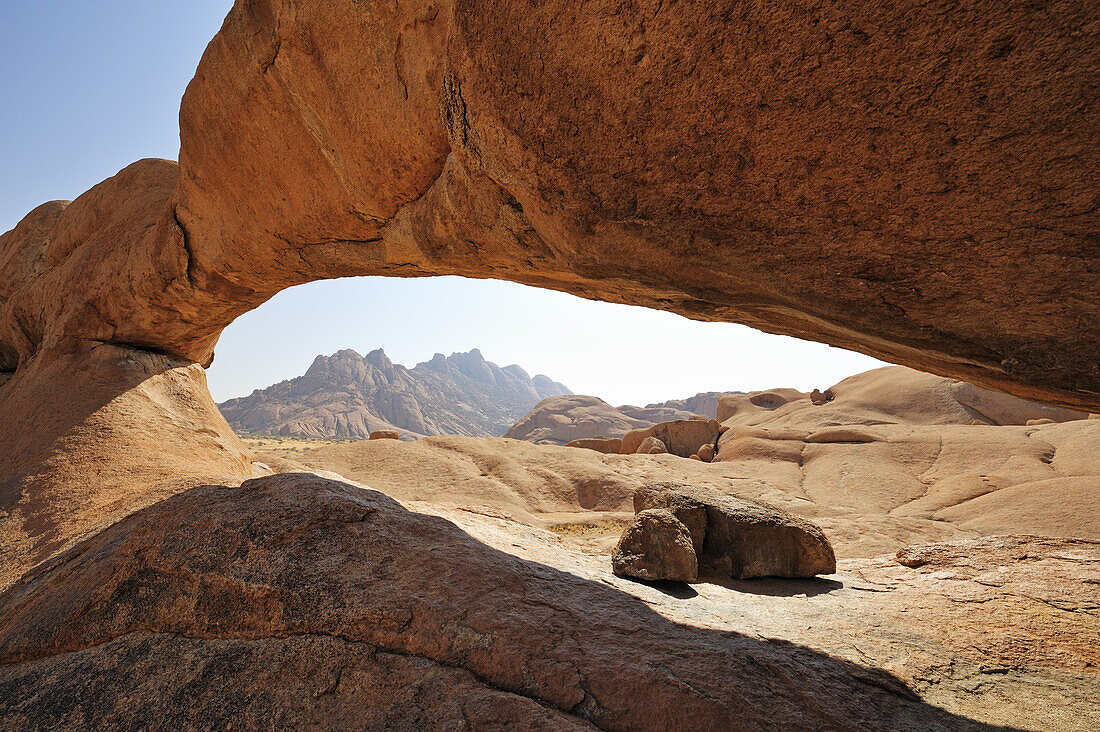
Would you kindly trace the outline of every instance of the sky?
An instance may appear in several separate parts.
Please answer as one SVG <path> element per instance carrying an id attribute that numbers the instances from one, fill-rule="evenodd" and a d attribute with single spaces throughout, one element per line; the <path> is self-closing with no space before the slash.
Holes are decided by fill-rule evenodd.
<path id="1" fill-rule="evenodd" d="M 695 322 L 669 313 L 587 300 L 511 283 L 450 277 L 421 279 L 353 278 L 312 283 L 284 291 L 260 308 L 239 318 L 223 334 L 207 379 L 218 402 L 303 373 L 316 356 L 351 347 L 363 354 L 381 346 L 394 362 L 411 366 L 434 355 L 479 348 L 486 358 L 501 365 L 518 364 L 531 374 L 544 373 L 578 393 L 595 394 L 614 404 L 641 404 L 686 397 L 701 391 L 753 390 L 772 387 L 825 388 L 848 376 L 883 364 L 869 357 L 815 343 L 761 333 L 737 324 Z M 232 3 L 228 0 L 192 0 L 186 3 L 149 0 L 41 0 L 30 2 L 3 1 L 0 10 L 0 231 L 10 230 L 28 211 L 48 200 L 71 199 L 141 157 L 177 158 L 179 101 L 201 55 Z"/>

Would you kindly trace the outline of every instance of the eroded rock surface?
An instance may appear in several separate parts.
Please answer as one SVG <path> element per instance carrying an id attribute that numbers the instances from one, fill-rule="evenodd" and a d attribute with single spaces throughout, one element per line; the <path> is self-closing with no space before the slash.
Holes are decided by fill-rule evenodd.
<path id="1" fill-rule="evenodd" d="M 68 206 L 47 203 L 2 240 L 1 368 L 14 368 L 51 336 L 78 336 L 139 345 L 206 364 L 224 325 L 285 287 L 318 278 L 357 274 L 457 274 L 503 278 L 826 341 L 1042 400 L 1096 408 L 1099 388 L 1097 333 L 1095 223 L 1098 114 L 1089 103 L 1096 82 L 1094 8 L 1066 1 L 1038 10 L 984 1 L 944 9 L 883 6 L 729 10 L 699 2 L 651 10 L 639 5 L 610 16 L 560 3 L 512 2 L 500 7 L 421 0 L 412 3 L 236 4 L 205 54 L 181 109 L 181 166 L 143 160 Z"/>
<path id="2" fill-rule="evenodd" d="M 321 707 L 341 721 L 363 712 L 356 688 L 370 685 L 380 699 L 411 684 L 428 692 L 419 699 L 430 711 L 462 713 L 465 692 L 488 704 L 487 718 L 552 724 L 563 715 L 609 728 L 664 729 L 674 726 L 721 728 L 736 723 L 757 727 L 817 728 L 823 726 L 892 725 L 967 728 L 973 723 L 927 705 L 896 679 L 799 645 L 770 643 L 738 632 L 692 627 L 665 617 L 620 589 L 492 549 L 442 519 L 410 512 L 383 495 L 305 474 L 254 479 L 241 485 L 200 487 L 139 512 L 79 546 L 56 563 L 0 596 L 0 683 L 8 693 L 0 695 L 0 716 L 47 726 L 63 723 L 62 712 L 78 709 L 92 725 L 125 715 L 111 702 L 163 687 L 169 668 L 190 678 L 187 715 L 202 725 L 226 717 L 221 698 L 248 705 L 260 682 L 266 698 L 283 699 L 312 686 L 331 689 Z M 45 673 L 58 688 L 86 694 L 70 704 L 32 691 Z M 263 670 L 271 658 L 293 649 L 319 651 L 292 666 Z M 381 705 L 366 714 L 400 723 L 414 712 Z M 107 654 L 136 662 L 121 669 Z M 291 715 L 315 715 L 292 702 Z M 456 570 L 466 581 L 451 581 Z"/>
<path id="3" fill-rule="evenodd" d="M 45 373 L 79 391 L 92 389 L 60 354 L 102 343 L 205 366 L 225 325 L 287 287 L 322 278 L 357 275 L 493 277 L 820 340 L 1053 404 L 1099 409 L 1100 387 L 1095 230 L 1100 114 L 1091 102 L 1097 80 L 1094 6 L 1061 0 L 1040 9 L 982 0 L 950 7 L 826 4 L 810 8 L 728 8 L 697 2 L 618 9 L 518 0 L 497 6 L 429 0 L 395 4 L 345 1 L 308 4 L 237 2 L 206 51 L 181 105 L 181 161 L 139 160 L 71 202 L 44 203 L 0 239 L 0 372 L 15 372 L 0 385 L 0 443 L 26 439 L 82 471 L 110 462 L 137 481 L 147 473 L 106 449 L 94 456 L 57 442 L 59 432 L 90 429 L 84 413 L 56 403 L 43 413 L 34 386 Z M 0 483 L 34 503 L 33 463 L 0 473 Z M 173 411 L 210 398 L 198 383 L 172 393 Z M 97 385 L 127 383 L 116 367 L 104 365 Z M 206 449 L 199 462 L 225 462 L 221 445 Z M 93 501 L 110 502 L 110 488 L 94 488 Z"/>
<path id="4" fill-rule="evenodd" d="M 653 510 L 666 511 L 684 526 L 698 550 L 698 564 L 701 574 L 748 580 L 757 577 L 809 577 L 836 572 L 836 560 L 832 546 L 819 527 L 804 519 L 764 503 L 720 494 L 708 488 L 666 482 L 641 486 L 634 494 L 635 520 L 624 535 L 660 528 L 668 534 L 666 526 L 642 520 L 644 515 Z M 657 540 L 650 549 L 659 553 L 665 546 Z"/>
<path id="5" fill-rule="evenodd" d="M 695 595 L 681 597 L 612 576 L 604 557 L 572 551 L 557 538 L 508 519 L 461 511 L 447 513 L 470 533 L 441 518 L 411 512 L 379 493 L 308 475 L 280 475 L 231 486 L 201 486 L 134 514 L 73 549 L 0 596 L 0 712 L 5 725 L 78 728 L 145 719 L 134 700 L 162 700 L 168 718 L 206 727 L 231 718 L 263 728 L 279 709 L 287 722 L 327 719 L 330 725 L 416 726 L 425 720 L 458 719 L 500 726 L 632 728 L 915 728 L 980 729 L 985 722 L 1034 729 L 1088 729 L 1096 687 L 1095 594 L 1088 583 L 1100 558 L 1095 542 L 1026 538 L 992 539 L 926 549 L 930 561 L 914 570 L 889 557 L 850 562 L 827 580 L 759 580 L 749 583 L 695 585 Z"/>
<path id="6" fill-rule="evenodd" d="M 617 575 L 648 580 L 666 580 L 684 582 L 694 582 L 698 576 L 698 560 L 691 531 L 673 512 L 665 508 L 654 508 L 639 512 L 620 538 L 611 555 L 612 569 Z"/>
<path id="7" fill-rule="evenodd" d="M 720 425 L 715 419 L 693 418 L 660 423 L 644 429 L 634 430 L 624 435 L 621 450 L 624 455 L 637 452 L 651 439 L 660 441 L 670 453 L 686 458 L 697 453 L 700 447 L 709 444 L 713 445 L 719 435 Z"/>
<path id="8" fill-rule="evenodd" d="M 721 438 L 722 460 L 708 464 L 671 455 L 617 455 L 510 440 L 434 437 L 408 443 L 347 443 L 287 454 L 263 453 L 264 461 L 281 470 L 330 470 L 374 487 L 400 499 L 443 505 L 492 506 L 531 526 L 568 525 L 595 548 L 608 554 L 634 512 L 632 498 L 638 486 L 661 481 L 684 483 L 774 505 L 821 526 L 840 558 L 865 557 L 894 552 L 905 545 L 1008 533 L 1032 533 L 1100 539 L 1100 466 L 1094 458 L 1100 448 L 1100 420 L 1077 420 L 1038 427 L 907 424 L 901 416 L 889 425 L 878 415 L 862 411 L 822 414 L 805 399 L 805 408 L 758 427 L 735 426 Z M 823 422 L 854 421 L 860 430 L 874 430 L 880 441 L 811 443 L 805 441 L 819 426 Z M 928 419 L 923 411 L 914 419 Z"/>
<path id="9" fill-rule="evenodd" d="M 191 713 L 203 721 L 221 718 L 225 710 L 194 707 L 197 700 L 218 701 L 211 685 L 243 696 L 253 684 L 265 654 L 288 642 L 337 645 L 336 651 L 375 654 L 370 664 L 350 658 L 351 683 L 382 668 L 395 655 L 424 661 L 396 676 L 377 676 L 380 693 L 413 683 L 441 682 L 456 692 L 469 687 L 509 713 L 539 716 L 520 696 L 537 700 L 550 709 L 543 720 L 567 714 L 610 728 L 666 729 L 670 726 L 721 728 L 733 721 L 756 726 L 784 723 L 798 729 L 890 717 L 950 723 L 951 716 L 860 678 L 859 670 L 796 647 L 774 649 L 747 636 L 708 633 L 671 623 L 621 592 L 497 551 L 471 539 L 448 521 L 409 512 L 384 495 L 309 475 L 283 475 L 249 481 L 239 486 L 200 487 L 131 516 L 66 555 L 49 571 L 36 574 L 0 597 L 0 681 L 6 689 L 24 689 L 47 669 L 61 687 L 89 691 L 80 707 L 93 725 L 110 717 L 110 700 L 153 685 L 141 663 L 94 685 L 89 678 L 106 660 L 94 650 L 110 643 L 112 651 L 142 660 L 152 643 L 165 654 L 156 661 L 159 669 L 210 667 L 203 659 L 236 644 L 238 662 L 213 678 L 197 678 Z M 0 716 L 47 726 L 60 722 L 60 706 L 47 698 L 0 694 Z M 282 698 L 308 683 L 269 674 L 264 683 Z M 332 678 L 332 649 L 305 669 Z M 361 703 L 346 692 L 329 701 L 345 716 Z M 840 685 L 847 690 L 846 698 L 821 705 Z M 714 675 L 704 668 L 725 668 L 726 674 Z M 727 684 L 730 674 L 746 683 Z"/>

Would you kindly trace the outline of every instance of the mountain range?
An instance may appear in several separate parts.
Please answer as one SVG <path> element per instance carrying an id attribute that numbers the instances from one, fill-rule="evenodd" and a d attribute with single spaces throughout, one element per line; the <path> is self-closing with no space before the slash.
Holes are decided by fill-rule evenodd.
<path id="1" fill-rule="evenodd" d="M 499 436 L 543 398 L 572 394 L 566 386 L 540 374 L 532 377 L 518 365 L 501 367 L 485 359 L 478 349 L 446 356 L 438 353 L 430 360 L 409 368 L 392 362 L 380 348 L 363 356 L 350 348 L 328 356 L 318 355 L 305 374 L 218 405 L 223 415 L 238 434 L 365 439 L 378 429 L 396 429 L 406 438 L 443 434 L 474 436 Z"/>
<path id="2" fill-rule="evenodd" d="M 721 392 L 704 392 L 688 398 L 639 406 L 625 405 L 616 408 L 595 397 L 574 395 L 565 385 L 541 374 L 531 377 L 518 365 L 501 367 L 483 357 L 477 348 L 464 353 L 436 354 L 432 359 L 410 368 L 392 362 L 380 348 L 363 356 L 349 348 L 328 356 L 318 355 L 305 374 L 217 405 L 238 435 L 364 439 L 374 430 L 396 429 L 404 440 L 433 435 L 498 436 L 561 444 L 590 434 L 620 434 L 629 429 L 699 415 L 714 418 Z"/>

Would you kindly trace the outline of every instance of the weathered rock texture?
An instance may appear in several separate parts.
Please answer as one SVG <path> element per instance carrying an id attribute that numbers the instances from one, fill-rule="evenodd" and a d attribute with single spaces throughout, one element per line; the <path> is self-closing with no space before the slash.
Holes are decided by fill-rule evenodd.
<path id="1" fill-rule="evenodd" d="M 362 356 L 352 350 L 342 350 L 331 356 L 318 356 L 304 375 L 220 404 L 219 409 L 237 433 L 302 437 L 334 437 L 362 439 L 379 429 L 396 429 L 410 437 L 439 434 L 460 434 L 474 436 L 500 436 L 537 402 L 547 397 L 570 393 L 567 387 L 540 374 L 532 378 L 520 367 L 513 365 L 502 368 L 486 360 L 478 349 L 445 357 L 441 353 L 411 369 L 393 363 L 380 348 Z"/>
<path id="2" fill-rule="evenodd" d="M 524 441 L 435 437 L 411 443 L 333 445 L 294 454 L 292 463 L 274 453 L 262 453 L 262 459 L 280 469 L 331 470 L 405 500 L 498 507 L 524 523 L 546 527 L 565 523 L 583 530 L 585 539 L 607 553 L 633 514 L 631 497 L 638 486 L 659 481 L 683 482 L 778 506 L 823 528 L 839 557 L 865 557 L 895 551 L 908 544 L 959 539 L 998 533 L 1031 533 L 1100 539 L 1100 419 L 1079 419 L 1041 426 L 972 424 L 973 417 L 952 395 L 952 381 L 891 366 L 844 380 L 833 403 L 814 407 L 805 394 L 776 409 L 758 407 L 747 400 L 720 439 L 720 453 L 711 464 L 670 455 L 620 455 L 536 445 Z"/>
<path id="3" fill-rule="evenodd" d="M 699 571 L 705 575 L 742 579 L 761 577 L 808 577 L 836 572 L 836 560 L 832 546 L 819 527 L 804 519 L 770 505 L 737 497 L 723 495 L 709 488 L 668 482 L 645 485 L 634 493 L 635 520 L 624 534 L 652 531 L 653 523 L 640 520 L 651 511 L 667 511 L 683 525 L 696 549 Z M 659 553 L 664 546 L 645 547 Z"/>
<path id="4" fill-rule="evenodd" d="M 607 454 L 620 454 L 622 443 L 622 438 L 584 438 L 571 441 L 564 446 L 569 447 L 574 447 L 588 449 Z"/>
<path id="5" fill-rule="evenodd" d="M 667 580 L 693 583 L 698 578 L 698 560 L 691 531 L 673 512 L 665 508 L 655 508 L 639 512 L 625 530 L 612 552 L 611 560 L 614 573 L 621 576 L 652 580 Z"/>
<path id="6" fill-rule="evenodd" d="M 620 437 L 630 430 L 652 425 L 654 421 L 635 416 L 629 416 L 597 397 L 582 395 L 570 395 L 544 399 L 534 406 L 529 413 L 520 418 L 503 436 L 510 438 L 525 440 L 541 444 L 565 444 L 579 439 Z"/>
<path id="7" fill-rule="evenodd" d="M 847 563 L 830 581 L 770 581 L 697 586 L 696 595 L 683 598 L 612 576 L 603 557 L 568 551 L 547 535 L 504 519 L 454 512 L 469 534 L 442 518 L 411 512 L 381 494 L 313 476 L 283 475 L 233 485 L 200 487 L 134 514 L 73 549 L 0 596 L 0 719 L 5 728 L 77 729 L 149 725 L 152 715 L 178 726 L 267 728 L 279 724 L 347 728 L 415 728 L 450 720 L 491 728 L 724 729 L 736 726 L 758 729 L 983 729 L 986 722 L 1030 729 L 1089 729 L 1095 720 L 1096 650 L 1089 631 L 1095 627 L 1095 542 L 1023 538 L 995 539 L 912 550 L 924 558 L 921 567 L 902 566 L 891 556 Z"/>
<path id="8" fill-rule="evenodd" d="M 286 707 L 287 718 L 316 723 L 327 712 L 337 725 L 417 726 L 418 714 L 473 715 L 500 725 L 647 729 L 751 727 L 801 729 L 866 726 L 969 728 L 973 723 L 926 704 L 893 676 L 829 657 L 808 647 L 676 623 L 621 590 L 492 549 L 445 520 L 410 512 L 381 494 L 313 476 L 291 475 L 257 479 L 238 486 L 201 487 L 137 513 L 60 557 L 56 563 L 0 596 L 0 717 L 7 727 L 97 726 L 142 719 L 133 700 L 167 689 L 186 689 L 187 703 L 169 705 L 170 713 L 203 728 L 231 718 L 262 729 Z M 422 690 L 407 707 L 409 687 Z M 300 651 L 289 667 L 281 660 Z M 48 676 L 52 693 L 39 685 Z"/>
<path id="9" fill-rule="evenodd" d="M 1041 7 L 977 0 L 948 7 L 836 3 L 804 8 L 686 2 L 653 6 L 513 0 L 495 5 L 447 1 L 289 3 L 240 1 L 207 49 L 181 104 L 181 161 L 140 160 L 69 203 L 47 202 L 0 238 L 0 371 L 15 371 L 0 387 L 0 444 L 26 439 L 53 455 L 68 455 L 57 435 L 88 429 L 87 415 L 64 404 L 38 404 L 34 386 L 46 370 L 78 392 L 92 388 L 56 354 L 79 353 L 101 342 L 206 366 L 224 326 L 288 286 L 322 278 L 352 275 L 458 275 L 501 278 L 824 341 L 1045 402 L 1100 410 L 1100 325 L 1096 298 L 1100 111 L 1092 102 L 1099 76 L 1096 5 L 1062 0 Z M 0 473 L 0 483 L 33 504 L 32 465 Z M 236 446 L 208 444 L 199 462 L 239 463 Z M 102 363 L 95 384 L 125 383 L 118 365 Z M 209 398 L 200 384 L 170 396 L 194 404 Z M 133 468 L 108 452 L 70 457 Z M 18 437 L 14 424 L 31 424 L 32 433 Z"/>
<path id="10" fill-rule="evenodd" d="M 279 290 L 310 279 L 353 274 L 458 274 L 504 278 L 822 340 L 1042 400 L 1098 407 L 1096 204 L 1099 111 L 1090 103 L 1098 77 L 1095 7 L 1065 0 L 1039 9 L 1013 3 L 972 2 L 950 7 L 862 5 L 735 9 L 695 2 L 603 14 L 599 8 L 517 1 L 495 6 L 422 0 L 410 3 L 237 4 L 205 54 L 181 107 L 181 171 L 162 161 L 142 161 L 95 188 L 64 212 L 60 203 L 39 208 L 3 241 L 0 367 L 12 369 L 54 336 L 94 338 L 138 345 L 206 364 L 222 327 Z"/>
<path id="11" fill-rule="evenodd" d="M 200 376 L 225 325 L 288 286 L 334 276 L 455 274 L 506 279 L 824 341 L 1051 404 L 1100 410 L 1097 207 L 1100 122 L 1096 3 L 795 4 L 501 2 L 239 1 L 207 50 L 181 105 L 181 163 L 141 160 L 67 204 L 45 203 L 0 239 L 0 372 L 0 434 L 4 510 L 0 564 L 6 580 L 100 528 L 106 529 L 1 599 L 5 726 L 58 726 L 84 697 L 94 726 L 121 724 L 135 684 L 164 684 L 164 651 L 190 654 L 209 707 L 195 705 L 198 726 L 220 726 L 228 677 L 233 701 L 292 637 L 315 634 L 372 652 L 363 672 L 374 674 L 389 652 L 422 657 L 379 682 L 399 684 L 456 667 L 460 691 L 492 698 L 501 726 L 557 725 L 564 713 L 612 727 L 946 727 L 969 726 L 862 668 L 806 648 L 669 624 L 635 635 L 655 615 L 612 592 L 496 553 L 479 554 L 447 528 L 432 545 L 428 527 L 347 495 L 320 502 L 311 482 L 272 478 L 247 490 L 202 488 L 125 520 L 124 515 L 211 472 L 249 473 L 249 460 L 212 405 Z M 1094 617 L 1077 581 L 1041 593 L 977 647 L 1011 671 L 1023 657 L 1046 665 L 1006 698 L 1039 700 L 1040 713 L 1011 708 L 1039 728 L 1072 728 L 1095 709 L 1095 693 L 1078 694 L 1095 666 Z M 986 502 L 984 515 L 1012 521 L 1070 490 L 1081 505 L 1093 497 L 1083 480 L 1095 456 L 1072 423 L 1017 428 L 1025 469 L 1052 478 L 1020 495 L 989 467 L 971 483 L 943 485 L 933 479 L 959 464 L 957 450 L 913 428 L 904 469 L 924 479 L 878 486 L 880 514 L 921 498 Z M 897 428 L 872 425 L 887 441 L 847 444 L 781 440 L 778 425 L 765 447 L 793 473 L 814 462 L 850 477 L 828 489 L 805 473 L 801 493 L 845 497 L 872 475 L 847 466 L 892 459 Z M 1023 599 L 968 579 L 912 633 L 961 633 L 928 646 L 953 663 L 973 646 L 971 596 L 1017 611 Z M 1070 596 L 1066 637 L 1091 643 L 1052 643 L 1045 600 Z M 448 567 L 486 567 L 484 583 L 453 582 Z M 31 693 L 45 675 L 69 696 Z M 310 666 L 281 698 L 297 698 L 313 674 Z M 1062 567 L 1056 547 L 1038 547 L 1046 567 Z M 282 486 L 294 511 L 261 495 Z M 250 655 L 249 669 L 226 675 L 225 664 Z M 948 691 L 951 708 L 982 713 Z M 109 677 L 131 650 L 135 665 Z M 861 617 L 861 640 L 877 614 Z"/>
<path id="12" fill-rule="evenodd" d="M 623 436 L 621 451 L 624 455 L 636 452 L 650 439 L 656 439 L 666 446 L 668 452 L 686 458 L 697 453 L 700 447 L 707 444 L 714 444 L 719 435 L 720 425 L 715 419 L 693 418 L 660 423 L 645 429 L 632 430 Z"/>

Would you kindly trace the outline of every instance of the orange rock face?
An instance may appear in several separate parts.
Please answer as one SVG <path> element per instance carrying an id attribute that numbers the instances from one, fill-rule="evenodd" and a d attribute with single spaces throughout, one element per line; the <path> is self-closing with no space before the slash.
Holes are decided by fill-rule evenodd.
<path id="1" fill-rule="evenodd" d="M 286 3 L 238 2 L 205 54 L 181 107 L 181 161 L 140 160 L 70 203 L 47 202 L 0 239 L 0 585 L 133 511 L 213 475 L 248 476 L 251 461 L 214 408 L 202 377 L 223 327 L 284 288 L 316 279 L 352 275 L 496 277 L 818 340 L 1055 405 L 1100 411 L 1100 318 L 1098 314 L 1100 123 L 1095 4 L 1059 0 L 1040 6 L 978 0 L 949 5 L 824 2 L 813 7 L 685 2 L 670 4 L 512 0 L 492 4 L 442 1 Z M 535 684 L 531 695 L 567 711 L 586 710 L 593 675 L 565 662 L 507 678 L 472 634 L 439 635 L 472 648 L 441 648 L 426 630 L 424 654 L 452 666 L 458 657 L 494 685 Z M 790 693 L 793 719 L 817 726 L 851 721 L 848 706 L 827 721 L 804 715 L 805 681 L 796 677 L 784 688 L 705 687 L 718 706 L 683 701 L 684 724 L 720 726 L 734 709 L 742 722 L 777 723 L 775 695 Z M 121 614 L 89 629 L 106 635 L 53 634 L 56 650 L 88 650 L 119 632 L 200 627 L 198 620 L 172 625 L 197 573 L 158 588 L 165 603 L 123 616 L 125 586 L 106 608 Z M 210 595 L 205 617 L 252 603 L 256 615 L 236 620 L 246 637 L 286 631 L 263 612 L 295 604 L 298 585 L 263 598 L 246 582 Z M 654 684 L 686 699 L 685 667 L 636 679 L 637 699 L 656 699 Z M 392 618 L 365 602 L 365 642 L 385 648 Z M 819 698 L 869 709 L 847 677 Z M 640 711 L 618 697 L 623 708 L 602 710 L 609 725 L 644 726 Z M 231 555 L 213 528 L 196 556 Z M 98 585 L 54 581 L 39 597 Z M 343 633 L 343 623 L 321 618 L 306 632 Z M 555 722 L 528 706 L 511 720 Z M 755 679 L 733 656 L 713 663 Z M 823 441 L 806 450 L 808 464 L 836 444 Z M 21 658 L 10 633 L 4 662 Z M 547 654 L 562 646 L 560 633 L 546 637 Z M 201 513 L 201 494 L 180 508 Z M 676 639 L 652 652 L 666 658 Z M 47 636 L 68 622 L 57 614 Z"/>
<path id="2" fill-rule="evenodd" d="M 287 286 L 319 278 L 354 274 L 453 275 L 503 278 L 821 340 L 1040 400 L 1098 407 L 1095 210 L 1100 115 L 1089 102 L 1097 79 L 1094 36 L 1079 32 L 1096 14 L 1078 3 L 1057 2 L 1040 11 L 981 0 L 948 9 L 826 5 L 810 10 L 725 9 L 705 2 L 616 12 L 516 0 L 493 8 L 422 0 L 393 6 L 380 3 L 238 3 L 211 44 L 183 101 L 181 166 L 146 160 L 99 186 L 64 211 L 55 203 L 39 209 L 0 245 L 0 365 L 9 369 L 60 334 L 137 345 L 207 363 L 222 327 Z"/>
<path id="3" fill-rule="evenodd" d="M 181 161 L 141 160 L 71 202 L 45 203 L 0 239 L 0 371 L 15 374 L 0 378 L 0 444 L 23 442 L 74 466 L 111 464 L 144 476 L 123 453 L 84 454 L 59 441 L 67 431 L 89 429 L 88 414 L 65 403 L 37 403 L 42 375 L 72 386 L 74 401 L 123 395 L 129 382 L 119 367 L 105 363 L 90 381 L 57 354 L 111 344 L 207 366 L 222 328 L 289 285 L 345 275 L 458 275 L 501 278 L 819 340 L 1053 404 L 1100 409 L 1100 325 L 1096 303 L 1100 112 L 1092 102 L 1098 78 L 1093 6 L 1064 0 L 1039 8 L 978 0 L 945 8 L 827 3 L 810 9 L 680 3 L 665 7 L 511 1 L 492 6 L 434 1 L 291 3 L 237 3 L 203 57 L 181 106 Z M 27 479 L 39 465 L 24 456 L 0 470 L 0 484 L 29 522 L 39 521 Z M 210 400 L 195 380 L 163 396 L 179 409 Z M 220 445 L 203 447 L 200 462 L 242 464 Z M 224 426 L 213 416 L 204 428 L 220 434 Z"/>

